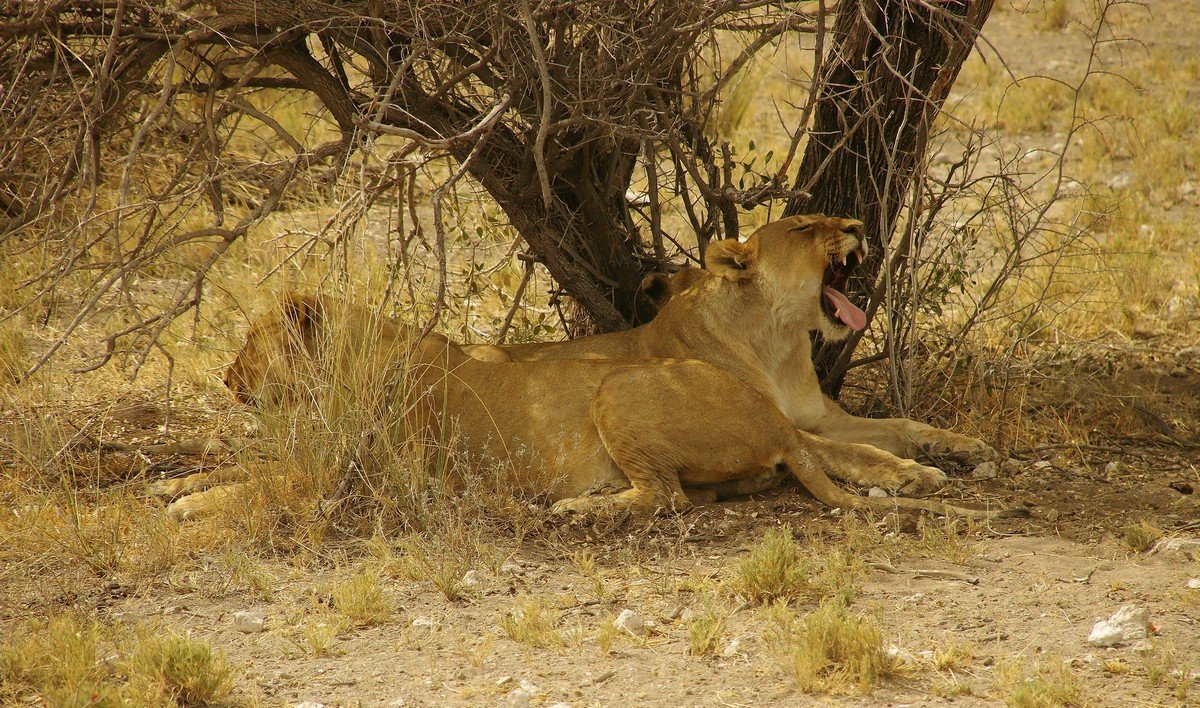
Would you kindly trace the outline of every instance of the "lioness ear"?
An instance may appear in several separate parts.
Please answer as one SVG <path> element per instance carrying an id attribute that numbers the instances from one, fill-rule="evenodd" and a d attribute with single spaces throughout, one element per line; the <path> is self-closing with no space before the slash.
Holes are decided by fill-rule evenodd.
<path id="1" fill-rule="evenodd" d="M 747 279 L 753 276 L 757 258 L 757 249 L 752 244 L 739 242 L 735 239 L 727 239 L 710 243 L 705 254 L 705 269 L 714 275 L 728 280 L 735 281 Z"/>
<path id="2" fill-rule="evenodd" d="M 670 276 L 664 273 L 651 273 L 644 278 L 639 287 L 641 293 L 653 304 L 656 309 L 660 309 L 672 295 L 671 289 Z"/>
<path id="3" fill-rule="evenodd" d="M 317 297 L 298 293 L 287 293 L 282 299 L 280 304 L 282 313 L 285 321 L 291 324 L 299 335 L 302 342 L 306 347 L 311 349 L 315 341 L 316 332 L 323 315 L 323 308 Z"/>

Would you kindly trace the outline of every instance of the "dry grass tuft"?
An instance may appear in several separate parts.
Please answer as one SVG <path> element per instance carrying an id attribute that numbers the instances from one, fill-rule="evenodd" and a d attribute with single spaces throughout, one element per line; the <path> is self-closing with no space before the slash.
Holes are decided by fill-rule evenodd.
<path id="1" fill-rule="evenodd" d="M 1150 549 L 1156 541 L 1164 536 L 1164 532 L 1148 522 L 1143 520 L 1135 524 L 1128 525 L 1123 529 L 1121 539 L 1125 545 L 1135 552 L 1141 553 Z"/>
<path id="2" fill-rule="evenodd" d="M 228 698 L 234 687 L 233 673 L 225 658 L 204 642 L 147 626 L 134 631 L 104 625 L 94 619 L 68 614 L 45 621 L 33 621 L 27 624 L 23 636 L 17 636 L 0 647 L 0 697 L 7 704 L 35 696 L 48 705 L 122 706 L 127 705 L 210 705 Z"/>
<path id="3" fill-rule="evenodd" d="M 721 651 L 721 641 L 727 631 L 726 618 L 726 613 L 716 606 L 716 600 L 711 597 L 706 597 L 700 608 L 694 612 L 687 622 L 689 641 L 689 652 L 695 656 L 715 656 Z"/>
<path id="4" fill-rule="evenodd" d="M 843 601 L 834 599 L 823 602 L 817 610 L 798 620 L 783 606 L 777 605 L 772 608 L 777 628 L 765 637 L 769 647 L 780 656 L 799 689 L 807 693 L 820 692 L 841 693 L 854 692 L 867 693 L 881 680 L 898 673 L 902 667 L 898 659 L 891 657 L 883 645 L 881 631 L 870 619 L 850 615 Z"/>
<path id="5" fill-rule="evenodd" d="M 330 592 L 334 609 L 345 616 L 356 626 L 371 626 L 384 623 L 391 619 L 395 608 L 395 603 L 382 586 L 378 575 L 369 571 L 364 570 L 356 573 L 346 580 L 335 585 Z"/>
<path id="6" fill-rule="evenodd" d="M 531 597 L 523 597 L 518 599 L 513 608 L 503 614 L 500 620 L 501 627 L 508 638 L 516 642 L 536 647 L 547 648 L 564 646 L 567 642 L 557 627 L 560 619 L 559 612 L 554 608 L 549 606 L 543 598 Z"/>
<path id="7" fill-rule="evenodd" d="M 1041 660 L 1033 667 L 1027 666 L 1021 659 L 1015 659 L 1003 662 L 996 668 L 995 683 L 997 691 L 1008 707 L 1015 708 L 1042 708 L 1083 706 L 1087 704 L 1077 677 L 1068 665 L 1060 660 L 1052 657 Z"/>
<path id="8" fill-rule="evenodd" d="M 862 563 L 844 549 L 830 548 L 813 538 L 807 539 L 807 552 L 800 553 L 789 527 L 767 530 L 760 542 L 750 549 L 748 556 L 739 563 L 734 582 L 735 591 L 747 600 L 760 604 L 779 602 L 805 601 L 816 602 L 828 598 L 837 598 L 843 602 L 851 600 L 857 592 L 863 569 Z"/>

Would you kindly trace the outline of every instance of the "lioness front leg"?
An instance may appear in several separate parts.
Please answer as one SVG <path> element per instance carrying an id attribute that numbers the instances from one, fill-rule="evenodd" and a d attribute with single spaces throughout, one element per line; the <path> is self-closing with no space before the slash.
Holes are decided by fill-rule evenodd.
<path id="1" fill-rule="evenodd" d="M 940 469 L 923 465 L 912 460 L 899 457 L 872 445 L 831 441 L 818 438 L 811 438 L 816 445 L 820 445 L 830 476 L 862 486 L 878 486 L 888 490 L 909 494 L 923 494 L 935 491 L 945 484 L 947 477 Z"/>
<path id="2" fill-rule="evenodd" d="M 937 462 L 948 460 L 965 464 L 974 464 L 997 459 L 998 453 L 982 440 L 904 418 L 871 419 L 849 415 L 831 400 L 826 399 L 825 415 L 814 432 L 827 439 L 840 442 L 866 444 L 903 458 Z"/>

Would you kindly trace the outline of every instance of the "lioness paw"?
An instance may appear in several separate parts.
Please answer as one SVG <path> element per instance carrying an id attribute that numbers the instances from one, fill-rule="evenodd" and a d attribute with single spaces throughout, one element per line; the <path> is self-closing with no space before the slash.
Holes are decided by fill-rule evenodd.
<path id="1" fill-rule="evenodd" d="M 901 493 L 909 495 L 919 495 L 931 493 L 941 488 L 947 481 L 947 476 L 942 470 L 913 462 L 900 471 L 900 483 L 897 487 Z"/>
<path id="2" fill-rule="evenodd" d="M 937 439 L 926 442 L 920 445 L 922 452 L 922 459 L 936 463 L 949 461 L 961 464 L 973 465 L 998 459 L 999 455 L 997 451 L 985 442 L 976 438 L 957 434 L 946 431 L 941 431 L 941 435 Z"/>

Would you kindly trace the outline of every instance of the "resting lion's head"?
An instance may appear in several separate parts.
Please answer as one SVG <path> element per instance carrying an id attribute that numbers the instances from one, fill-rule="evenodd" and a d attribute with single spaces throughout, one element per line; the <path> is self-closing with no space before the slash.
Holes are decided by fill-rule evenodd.
<path id="1" fill-rule="evenodd" d="M 765 225 L 743 242 L 732 239 L 710 243 L 706 255 L 706 270 L 715 276 L 746 286 L 757 287 L 775 312 L 780 322 L 803 325 L 830 340 L 844 339 L 851 332 L 866 328 L 866 314 L 843 293 L 850 275 L 866 258 L 867 246 L 862 233 L 863 223 L 857 220 L 813 214 L 791 217 Z"/>
<path id="2" fill-rule="evenodd" d="M 266 402 L 280 404 L 291 402 L 297 390 L 297 378 L 315 349 L 316 329 L 323 310 L 323 303 L 314 296 L 290 293 L 282 297 L 277 307 L 254 321 L 247 335 L 246 342 L 224 374 L 224 382 L 239 402 L 246 403 Z"/>

